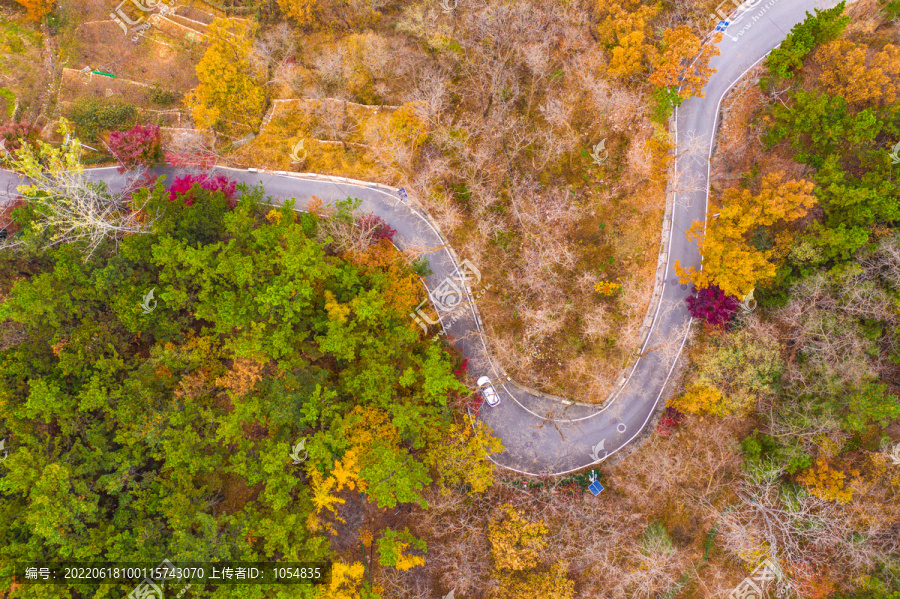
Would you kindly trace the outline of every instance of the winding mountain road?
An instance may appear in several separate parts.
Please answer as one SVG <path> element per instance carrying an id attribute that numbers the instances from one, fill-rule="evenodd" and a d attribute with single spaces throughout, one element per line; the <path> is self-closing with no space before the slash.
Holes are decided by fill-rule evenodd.
<path id="1" fill-rule="evenodd" d="M 709 163 L 721 102 L 728 90 L 785 38 L 792 27 L 804 19 L 806 11 L 837 5 L 834 0 L 760 0 L 751 8 L 733 14 L 733 20 L 719 46 L 722 53 L 710 62 L 716 70 L 704 90 L 704 98 L 688 98 L 675 114 L 677 152 L 674 183 L 675 193 L 662 294 L 640 356 L 612 399 L 601 408 L 531 393 L 508 379 L 488 353 L 473 296 L 492 282 L 456 256 L 430 219 L 394 190 L 381 185 L 307 174 L 258 172 L 215 167 L 233 179 L 263 187 L 275 202 L 295 197 L 297 209 L 305 209 L 313 195 L 327 203 L 352 196 L 362 200 L 361 210 L 378 214 L 397 231 L 394 241 L 402 249 L 413 247 L 424 249 L 433 273 L 425 281 L 444 330 L 469 361 L 469 372 L 475 378 L 487 374 L 494 382 L 503 402 L 496 408 L 482 407 L 481 417 L 502 440 L 506 449 L 492 458 L 498 465 L 525 474 L 565 474 L 600 462 L 625 447 L 647 426 L 671 382 L 671 375 L 684 344 L 692 320 L 683 302 L 690 292 L 688 286 L 680 284 L 671 267 L 677 258 L 684 267 L 701 265 L 697 247 L 684 237 L 694 220 L 705 219 L 708 196 Z M 113 168 L 87 169 L 88 178 L 106 181 L 112 189 L 120 188 L 125 178 Z M 21 182 L 14 173 L 0 170 L 0 195 L 15 196 L 16 185 Z M 169 182 L 180 170 L 160 167 L 155 172 L 168 175 Z M 710 16 L 711 28 L 717 22 Z"/>

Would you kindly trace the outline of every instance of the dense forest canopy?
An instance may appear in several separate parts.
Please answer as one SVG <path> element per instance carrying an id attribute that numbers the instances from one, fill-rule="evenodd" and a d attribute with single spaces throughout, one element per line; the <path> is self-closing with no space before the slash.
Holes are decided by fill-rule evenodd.
<path id="1" fill-rule="evenodd" d="M 104 242 L 85 260 L 86 243 L 71 243 L 2 254 L 3 338 L 0 354 L 2 433 L 11 452 L 0 478 L 2 561 L 200 561 L 228 560 L 297 562 L 333 559 L 331 542 L 343 522 L 336 507 L 349 500 L 358 515 L 363 501 L 383 509 L 409 503 L 426 505 L 422 492 L 436 478 L 448 485 L 478 484 L 482 442 L 497 450 L 484 429 L 455 425 L 449 399 L 470 394 L 457 377 L 458 360 L 432 341 L 421 340 L 408 314 L 423 293 L 408 263 L 391 245 L 376 241 L 366 251 L 342 256 L 333 252 L 333 238 L 317 239 L 321 220 L 343 216 L 294 212 L 290 202 L 279 208 L 264 204 L 261 189 L 242 189 L 231 194 L 195 185 L 184 193 L 170 193 L 162 180 L 135 191 L 132 200 L 153 223 L 146 232 Z M 217 589 L 216 597 L 303 596 L 312 587 L 234 587 Z M 108 588 L 23 587 L 17 597 L 101 597 Z M 34 225 L 40 218 L 37 199 L 17 215 L 25 237 L 37 244 L 53 232 Z M 379 542 L 386 555 L 401 553 L 409 535 L 387 529 Z M 290 452 L 303 439 L 306 459 L 295 465 Z"/>

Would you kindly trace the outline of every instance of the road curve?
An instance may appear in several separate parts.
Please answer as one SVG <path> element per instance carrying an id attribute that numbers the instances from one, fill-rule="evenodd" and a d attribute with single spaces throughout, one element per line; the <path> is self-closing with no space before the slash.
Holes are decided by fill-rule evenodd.
<path id="1" fill-rule="evenodd" d="M 260 172 L 214 167 L 237 181 L 262 185 L 274 203 L 295 197 L 297 209 L 305 209 L 313 195 L 326 203 L 353 196 L 362 200 L 361 210 L 378 214 L 396 230 L 395 244 L 402 249 L 417 247 L 428 257 L 432 273 L 425 281 L 442 325 L 429 327 L 433 336 L 442 329 L 468 359 L 469 371 L 474 379 L 487 374 L 495 383 L 502 400 L 498 408 L 482 407 L 481 417 L 503 441 L 504 451 L 491 457 L 496 464 L 523 474 L 564 474 L 598 463 L 625 447 L 646 427 L 671 381 L 670 376 L 685 342 L 691 321 L 683 300 L 690 294 L 688 286 L 680 284 L 671 267 L 676 259 L 684 266 L 700 266 L 698 249 L 684 237 L 694 220 L 704 220 L 708 197 L 709 163 L 721 102 L 728 90 L 780 43 L 793 26 L 803 20 L 807 10 L 836 6 L 836 0 L 748 0 L 749 10 L 732 13 L 733 20 L 719 46 L 722 54 L 710 62 L 716 71 L 704 89 L 704 98 L 688 98 L 675 113 L 676 147 L 675 190 L 663 292 L 640 357 L 613 398 L 601 408 L 536 396 L 508 379 L 498 365 L 492 361 L 482 334 L 474 299 L 485 286 L 502 284 L 481 276 L 453 252 L 430 218 L 398 195 L 396 190 L 382 185 L 308 174 Z M 86 170 L 88 178 L 106 181 L 111 189 L 121 188 L 125 177 L 112 167 Z M 20 179 L 10 171 L 0 171 L 0 200 L 13 196 Z M 169 183 L 181 170 L 159 166 L 154 172 L 167 175 Z"/>

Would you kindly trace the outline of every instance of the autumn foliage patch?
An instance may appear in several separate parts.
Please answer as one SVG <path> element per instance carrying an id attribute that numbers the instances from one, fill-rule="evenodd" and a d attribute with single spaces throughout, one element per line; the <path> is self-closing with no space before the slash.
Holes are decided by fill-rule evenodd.
<path id="1" fill-rule="evenodd" d="M 236 182 L 223 175 L 219 174 L 214 176 L 206 174 L 190 174 L 176 178 L 173 184 L 169 189 L 169 200 L 172 201 L 182 195 L 186 205 L 192 205 L 194 201 L 193 188 L 198 185 L 202 190 L 212 191 L 221 191 L 228 199 L 230 205 L 234 206 L 234 199 Z"/>
<path id="2" fill-rule="evenodd" d="M 656 430 L 659 435 L 666 437 L 670 436 L 672 432 L 678 425 L 683 418 L 684 414 L 674 407 L 670 406 L 666 408 L 665 415 L 661 418 Z"/>
<path id="3" fill-rule="evenodd" d="M 21 147 L 23 141 L 33 143 L 37 138 L 40 131 L 39 128 L 30 123 L 24 123 L 8 122 L 0 125 L 0 137 L 4 142 L 3 147 L 8 151 L 14 151 Z"/>
<path id="4" fill-rule="evenodd" d="M 160 128 L 155 125 L 136 125 L 132 129 L 122 132 L 112 132 L 110 136 L 109 147 L 112 153 L 124 168 L 128 169 L 143 165 L 150 166 L 160 158 Z"/>
<path id="5" fill-rule="evenodd" d="M 392 242 L 396 231 L 392 228 L 379 216 L 370 213 L 363 216 L 357 221 L 358 226 L 365 231 L 370 231 L 374 239 L 379 241 L 385 239 Z"/>
<path id="6" fill-rule="evenodd" d="M 718 286 L 712 285 L 698 291 L 694 288 L 696 295 L 687 298 L 688 309 L 692 317 L 702 319 L 711 325 L 718 327 L 722 327 L 730 321 L 740 306 L 740 302 L 736 297 L 727 295 Z"/>

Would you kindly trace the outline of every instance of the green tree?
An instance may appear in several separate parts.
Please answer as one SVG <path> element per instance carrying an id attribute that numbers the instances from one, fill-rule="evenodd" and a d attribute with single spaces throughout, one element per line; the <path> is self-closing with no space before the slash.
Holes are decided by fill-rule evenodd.
<path id="1" fill-rule="evenodd" d="M 803 59 L 819 44 L 835 39 L 840 36 L 851 17 L 842 15 L 847 3 L 843 1 L 833 8 L 824 10 L 815 9 L 815 14 L 806 13 L 806 19 L 794 27 L 779 47 L 772 50 L 765 62 L 765 66 L 771 76 L 782 78 L 794 77 L 793 70 L 801 68 L 803 64 Z"/>
<path id="2" fill-rule="evenodd" d="M 417 566 L 424 565 L 425 561 L 424 557 L 410 554 L 410 550 L 427 551 L 427 547 L 424 541 L 413 536 L 406 527 L 403 531 L 397 531 L 389 528 L 383 531 L 383 535 L 377 542 L 380 565 L 393 567 L 399 570 L 407 570 Z"/>

